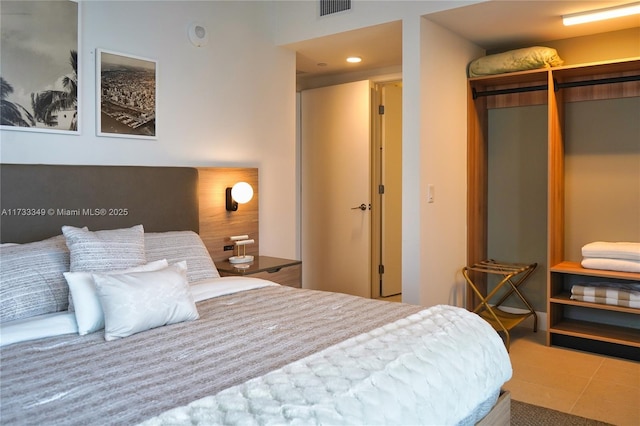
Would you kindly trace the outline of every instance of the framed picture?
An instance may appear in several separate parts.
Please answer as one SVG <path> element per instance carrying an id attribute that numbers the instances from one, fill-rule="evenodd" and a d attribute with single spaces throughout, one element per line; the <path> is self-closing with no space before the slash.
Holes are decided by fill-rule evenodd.
<path id="1" fill-rule="evenodd" d="M 80 99 L 79 49 L 80 5 L 77 1 L 3 1 L 0 10 L 0 78 L 1 88 L 0 92 L 1 116 L 0 127 L 4 130 L 13 130 L 79 134 L 81 122 L 79 103 Z"/>
<path id="2" fill-rule="evenodd" d="M 97 74 L 97 135 L 101 136 L 152 139 L 156 139 L 157 86 L 157 61 L 150 59 L 99 49 L 96 54 Z"/>

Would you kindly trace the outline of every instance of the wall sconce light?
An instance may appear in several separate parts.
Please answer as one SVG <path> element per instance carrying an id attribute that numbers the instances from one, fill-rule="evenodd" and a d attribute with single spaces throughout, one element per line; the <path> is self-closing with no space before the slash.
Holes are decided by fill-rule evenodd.
<path id="1" fill-rule="evenodd" d="M 640 14 L 640 2 L 636 2 L 608 8 L 587 11 L 568 15 L 563 15 L 563 24 L 566 26 L 603 20 L 633 15 L 636 14 Z"/>
<path id="2" fill-rule="evenodd" d="M 253 195 L 253 190 L 250 184 L 243 182 L 239 182 L 231 187 L 226 187 L 226 211 L 238 211 L 238 204 L 243 204 L 248 202 L 252 199 Z"/>

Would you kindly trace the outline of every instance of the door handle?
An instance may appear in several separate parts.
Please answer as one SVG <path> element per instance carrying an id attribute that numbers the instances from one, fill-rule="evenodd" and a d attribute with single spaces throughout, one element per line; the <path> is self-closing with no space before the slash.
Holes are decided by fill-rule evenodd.
<path id="1" fill-rule="evenodd" d="M 360 205 L 352 208 L 350 209 L 354 210 L 358 209 L 363 211 L 367 210 L 367 205 L 363 203 Z"/>

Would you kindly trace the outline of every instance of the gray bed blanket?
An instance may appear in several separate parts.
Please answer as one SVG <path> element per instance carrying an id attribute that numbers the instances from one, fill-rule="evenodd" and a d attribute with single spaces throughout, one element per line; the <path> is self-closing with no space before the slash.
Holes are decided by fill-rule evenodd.
<path id="1" fill-rule="evenodd" d="M 26 424 L 84 425 L 133 424 L 158 415 L 169 409 L 183 405 L 262 375 L 351 337 L 420 311 L 422 307 L 360 298 L 342 294 L 282 287 L 263 288 L 198 302 L 200 320 L 158 328 L 116 341 L 105 342 L 102 331 L 84 336 L 68 335 L 11 345 L 0 349 L 0 419 L 2 424 Z"/>

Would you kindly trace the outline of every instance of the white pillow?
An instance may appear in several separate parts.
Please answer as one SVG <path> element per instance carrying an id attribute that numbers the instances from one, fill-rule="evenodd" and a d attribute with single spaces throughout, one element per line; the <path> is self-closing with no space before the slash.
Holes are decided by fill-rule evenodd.
<path id="1" fill-rule="evenodd" d="M 68 310 L 72 312 L 75 311 L 75 305 L 73 295 L 73 290 L 80 294 L 78 294 L 77 298 L 83 297 L 83 303 L 87 303 L 86 297 L 90 297 L 99 305 L 94 283 L 90 272 L 83 272 L 65 272 L 64 276 L 69 287 L 68 306 Z M 141 272 L 158 270 L 167 267 L 169 262 L 165 259 L 155 261 L 135 267 L 105 272 L 110 274 L 115 273 Z M 101 310 L 99 315 L 103 316 Z M 74 285 L 74 289 L 70 288 Z M 90 295 L 86 295 L 89 291 Z"/>
<path id="2" fill-rule="evenodd" d="M 186 262 L 180 262 L 158 271 L 112 275 L 106 274 L 92 274 L 105 316 L 105 340 L 109 341 L 128 336 L 157 327 L 185 321 L 198 320 L 199 315 L 186 278 Z"/>
<path id="3" fill-rule="evenodd" d="M 97 331 L 104 328 L 104 313 L 96 289 L 92 274 L 89 272 L 65 272 L 64 275 L 70 290 L 70 311 L 73 306 L 78 327 L 78 334 L 83 335 Z M 166 268 L 169 263 L 165 260 L 160 260 L 135 267 L 122 270 L 109 272 L 108 275 L 122 274 L 136 272 L 154 271 Z"/>
<path id="4" fill-rule="evenodd" d="M 70 226 L 63 226 L 62 231 L 66 239 L 66 243 L 70 253 L 70 271 L 107 272 L 141 265 L 146 263 L 144 240 L 144 230 L 142 225 L 138 225 L 128 228 L 111 230 L 91 231 Z"/>

